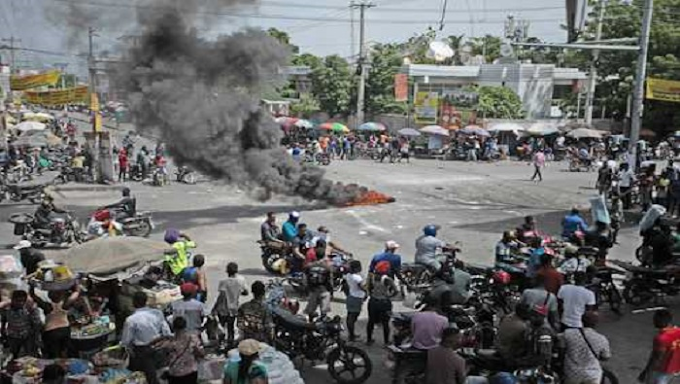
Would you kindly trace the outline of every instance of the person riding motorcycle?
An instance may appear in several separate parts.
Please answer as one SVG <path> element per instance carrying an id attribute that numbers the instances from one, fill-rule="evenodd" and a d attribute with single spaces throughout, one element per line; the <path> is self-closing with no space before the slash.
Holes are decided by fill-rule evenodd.
<path id="1" fill-rule="evenodd" d="M 51 213 L 58 213 L 63 214 L 68 212 L 55 206 L 52 196 L 47 195 L 42 199 L 41 203 L 36 210 L 34 214 L 33 224 L 36 229 L 50 229 L 51 217 Z"/>
<path id="2" fill-rule="evenodd" d="M 566 215 L 562 221 L 562 237 L 567 240 L 571 239 L 577 231 L 584 233 L 587 231 L 588 226 L 585 220 L 581 216 L 578 208 L 572 208 L 570 214 Z"/>
<path id="3" fill-rule="evenodd" d="M 131 196 L 131 192 L 130 188 L 124 187 L 122 190 L 122 199 L 118 202 L 102 207 L 105 209 L 110 209 L 115 211 L 115 215 L 113 215 L 117 220 L 121 220 L 127 218 L 131 218 L 135 217 L 136 213 L 136 197 Z"/>
<path id="4" fill-rule="evenodd" d="M 178 277 L 185 268 L 189 266 L 190 258 L 189 249 L 196 248 L 196 243 L 190 239 L 190 237 L 176 229 L 167 229 L 164 238 L 165 242 L 171 245 L 174 251 L 166 253 L 166 264 L 173 276 Z"/>
<path id="5" fill-rule="evenodd" d="M 519 251 L 520 245 L 517 241 L 514 231 L 504 231 L 502 238 L 497 244 L 495 250 L 495 261 L 497 266 L 502 265 L 506 265 L 513 268 L 518 264 L 522 264 L 524 260 L 517 257 Z"/>
<path id="6" fill-rule="evenodd" d="M 589 167 L 592 161 L 591 156 L 588 150 L 585 146 L 582 146 L 578 151 L 578 161 L 582 163 L 582 164 Z"/>
<path id="7" fill-rule="evenodd" d="M 437 273 L 442 268 L 442 262 L 437 257 L 437 251 L 440 249 L 452 248 L 446 242 L 441 240 L 436 237 L 438 228 L 436 225 L 428 225 L 423 228 L 423 235 L 417 238 L 415 244 L 416 250 L 415 259 L 415 263 L 423 265 L 433 272 Z"/>
<path id="8" fill-rule="evenodd" d="M 289 217 L 287 221 L 283 223 L 282 228 L 282 240 L 288 243 L 292 242 L 294 238 L 298 235 L 297 228 L 297 224 L 300 218 L 300 212 L 294 211 L 289 214 Z"/>

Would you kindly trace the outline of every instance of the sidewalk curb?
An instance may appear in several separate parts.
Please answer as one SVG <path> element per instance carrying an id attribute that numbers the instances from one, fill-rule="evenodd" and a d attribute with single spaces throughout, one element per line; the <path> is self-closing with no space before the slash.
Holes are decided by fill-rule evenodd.
<path id="1" fill-rule="evenodd" d="M 120 191 L 124 186 L 119 184 L 107 185 L 89 185 L 77 184 L 75 185 L 64 185 L 54 186 L 53 189 L 56 192 L 72 192 L 76 191 L 81 192 L 87 192 Z"/>

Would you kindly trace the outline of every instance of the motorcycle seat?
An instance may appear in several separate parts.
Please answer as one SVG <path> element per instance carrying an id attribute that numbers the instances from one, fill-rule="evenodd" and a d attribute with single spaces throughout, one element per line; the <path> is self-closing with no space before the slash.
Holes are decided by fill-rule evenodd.
<path id="1" fill-rule="evenodd" d="M 417 273 L 424 272 L 427 268 L 427 267 L 421 264 L 409 263 L 403 263 L 401 269 L 403 271 L 411 271 Z"/>
<path id="2" fill-rule="evenodd" d="M 277 308 L 273 310 L 274 315 L 279 318 L 286 328 L 290 328 L 292 330 L 316 330 L 317 328 L 316 324 L 308 322 L 304 318 L 296 316 L 287 310 L 282 308 Z"/>

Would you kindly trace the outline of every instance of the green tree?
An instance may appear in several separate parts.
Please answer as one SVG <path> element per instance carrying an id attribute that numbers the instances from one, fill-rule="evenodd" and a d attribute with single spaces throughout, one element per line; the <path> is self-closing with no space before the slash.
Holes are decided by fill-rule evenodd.
<path id="1" fill-rule="evenodd" d="M 308 94 L 303 94 L 298 101 L 291 103 L 291 111 L 292 115 L 303 118 L 308 118 L 315 113 L 321 110 L 319 103 L 314 97 Z"/>
<path id="2" fill-rule="evenodd" d="M 352 112 L 352 102 L 354 98 L 354 72 L 347 61 L 338 55 L 327 56 L 323 61 L 323 65 L 314 69 L 311 76 L 312 84 L 312 93 L 318 102 L 322 111 L 327 112 L 330 116 L 342 115 L 346 116 Z"/>
<path id="3" fill-rule="evenodd" d="M 289 47 L 292 53 L 297 54 L 299 53 L 299 47 L 295 45 L 291 44 L 291 39 L 287 32 L 279 30 L 276 28 L 270 28 L 266 31 L 270 36 L 277 40 L 283 45 Z"/>
<path id="4" fill-rule="evenodd" d="M 394 78 L 403 62 L 402 49 L 399 45 L 393 44 L 377 44 L 372 47 L 371 54 L 371 66 L 367 76 L 366 88 L 365 111 L 370 114 L 391 113 L 403 113 L 407 110 L 404 102 L 396 102 L 394 98 Z"/>
<path id="5" fill-rule="evenodd" d="M 471 55 L 475 56 L 478 55 L 483 55 L 485 59 L 486 63 L 491 63 L 495 60 L 500 57 L 500 49 L 502 44 L 502 40 L 500 37 L 487 34 L 483 37 L 475 37 L 469 40 L 467 45 L 471 47 Z"/>
<path id="6" fill-rule="evenodd" d="M 522 102 L 517 94 L 509 88 L 498 86 L 482 86 L 480 87 L 469 87 L 468 89 L 477 92 L 479 96 L 479 101 L 477 110 L 478 114 L 485 118 L 520 119 L 524 117 L 524 112 L 522 109 Z"/>

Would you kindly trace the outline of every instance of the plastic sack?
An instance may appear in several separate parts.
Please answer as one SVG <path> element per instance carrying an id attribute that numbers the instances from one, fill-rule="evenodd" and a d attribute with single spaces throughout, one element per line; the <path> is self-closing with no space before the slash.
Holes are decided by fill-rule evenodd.
<path id="1" fill-rule="evenodd" d="M 12 279 L 21 277 L 23 273 L 23 268 L 20 261 L 12 255 L 2 255 L 0 258 L 0 279 Z"/>
<path id="2" fill-rule="evenodd" d="M 653 226 L 657 219 L 663 216 L 666 212 L 666 208 L 660 205 L 654 205 L 651 206 L 649 210 L 644 215 L 639 224 L 639 228 L 640 232 L 644 232 L 648 230 Z"/>
<path id="3" fill-rule="evenodd" d="M 611 219 L 608 210 L 606 202 L 604 196 L 601 195 L 594 198 L 590 199 L 592 219 L 593 223 L 597 222 L 601 222 L 607 224 L 611 224 Z"/>

